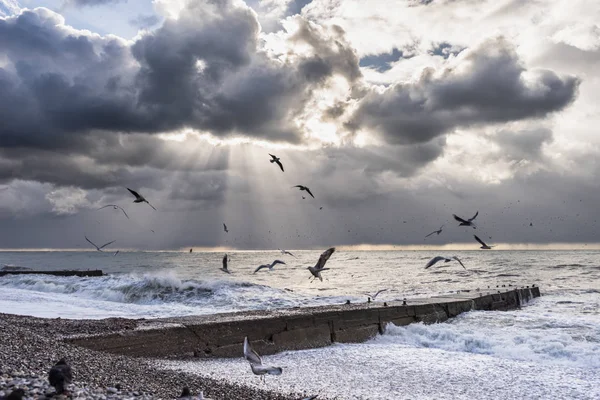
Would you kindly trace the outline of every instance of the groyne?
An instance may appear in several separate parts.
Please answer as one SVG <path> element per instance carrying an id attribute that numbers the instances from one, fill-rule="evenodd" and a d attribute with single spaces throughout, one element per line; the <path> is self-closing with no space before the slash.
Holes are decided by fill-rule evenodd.
<path id="1" fill-rule="evenodd" d="M 241 356 L 243 340 L 246 335 L 259 353 L 266 355 L 288 350 L 308 349 L 327 346 L 333 343 L 345 343 L 362 342 L 384 332 L 388 322 L 400 326 L 416 322 L 433 323 L 442 322 L 469 310 L 512 310 L 540 295 L 539 287 L 476 291 L 466 291 L 423 299 L 410 299 L 405 305 L 403 301 L 362 303 L 243 312 L 139 321 L 135 329 L 105 335 L 70 338 L 65 340 L 74 344 L 96 350 L 136 357 L 178 358 L 183 357 L 237 357 Z"/>

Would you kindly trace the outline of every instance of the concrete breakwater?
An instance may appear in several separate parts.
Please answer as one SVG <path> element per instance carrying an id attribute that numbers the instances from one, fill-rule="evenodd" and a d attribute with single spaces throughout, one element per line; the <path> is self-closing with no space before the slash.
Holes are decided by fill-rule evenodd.
<path id="1" fill-rule="evenodd" d="M 88 270 L 84 271 L 80 270 L 68 270 L 46 271 L 24 270 L 9 270 L 0 270 L 0 276 L 11 275 L 34 275 L 41 274 L 45 275 L 64 276 L 91 277 L 103 276 L 104 275 L 102 270 Z"/>
<path id="2" fill-rule="evenodd" d="M 538 286 L 509 290 L 463 291 L 455 294 L 424 299 L 411 299 L 404 305 L 402 301 L 364 303 L 281 309 L 266 311 L 254 311 L 149 320 L 139 320 L 136 328 L 106 335 L 68 338 L 68 342 L 95 350 L 137 357 L 241 357 L 244 337 L 248 336 L 254 347 L 260 354 L 266 355 L 288 350 L 296 350 L 323 347 L 335 343 L 351 343 L 362 342 L 384 332 L 388 322 L 400 326 L 416 322 L 432 323 L 441 322 L 467 311 L 476 310 L 507 310 L 516 309 L 533 298 L 541 296 Z"/>

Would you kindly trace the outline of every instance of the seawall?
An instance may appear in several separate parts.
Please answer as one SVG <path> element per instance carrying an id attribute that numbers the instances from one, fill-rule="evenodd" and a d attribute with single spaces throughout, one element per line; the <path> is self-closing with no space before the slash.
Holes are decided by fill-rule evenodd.
<path id="1" fill-rule="evenodd" d="M 463 312 L 474 310 L 509 310 L 516 309 L 533 298 L 541 296 L 538 287 L 507 290 L 462 292 L 451 295 L 409 300 L 406 305 L 399 301 L 383 303 L 379 302 L 282 309 L 267 311 L 256 311 L 148 320 L 140 321 L 136 329 L 100 336 L 92 336 L 66 339 L 71 343 L 96 350 L 137 357 L 237 357 L 241 356 L 244 337 L 248 336 L 254 347 L 260 354 L 273 354 L 281 351 L 307 349 L 327 346 L 335 342 L 344 343 L 362 342 L 384 332 L 386 325 L 390 322 L 400 326 L 416 322 L 433 323 L 442 322 Z"/>

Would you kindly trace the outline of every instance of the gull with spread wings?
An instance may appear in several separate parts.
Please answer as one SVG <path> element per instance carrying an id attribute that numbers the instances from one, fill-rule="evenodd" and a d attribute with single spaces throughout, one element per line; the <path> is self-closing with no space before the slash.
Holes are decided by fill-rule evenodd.
<path id="1" fill-rule="evenodd" d="M 432 232 L 425 236 L 425 238 L 426 238 L 434 234 L 435 234 L 439 235 L 442 231 L 442 229 L 444 226 L 443 224 L 439 229 Z"/>
<path id="2" fill-rule="evenodd" d="M 459 222 L 460 222 L 459 226 L 470 226 L 474 228 L 472 229 L 476 229 L 475 223 L 473 221 L 478 215 L 478 210 L 475 215 L 471 218 L 467 220 L 463 219 L 464 218 L 459 217 L 455 214 L 453 214 L 454 219 Z"/>
<path id="3" fill-rule="evenodd" d="M 457 261 L 466 271 L 466 268 L 462 262 L 457 256 L 453 256 L 450 258 L 445 257 L 441 256 L 437 256 L 433 258 L 426 264 L 425 269 L 429 268 L 438 262 L 443 260 L 446 264 L 447 263 L 453 260 Z"/>
<path id="4" fill-rule="evenodd" d="M 113 207 L 114 210 L 120 209 L 127 218 L 129 219 L 129 217 L 128 215 L 123 208 L 117 205 L 110 204 L 99 208 L 99 209 L 96 210 L 100 210 L 109 207 Z"/>
<path id="5" fill-rule="evenodd" d="M 257 267 L 253 273 L 255 273 L 262 269 L 267 268 L 270 270 L 273 270 L 273 267 L 278 264 L 286 264 L 285 262 L 278 260 L 274 260 L 270 265 L 268 264 L 264 264 Z"/>
<path id="6" fill-rule="evenodd" d="M 330 257 L 335 251 L 335 247 L 332 247 L 323 252 L 320 257 L 317 263 L 314 267 L 306 267 L 312 273 L 312 279 L 311 283 L 317 278 L 323 281 L 321 274 L 322 271 L 328 270 L 331 268 L 326 268 L 324 267 L 326 263 Z"/>
<path id="7" fill-rule="evenodd" d="M 262 365 L 262 359 L 258 353 L 251 347 L 247 337 L 246 336 L 244 340 L 243 351 L 244 357 L 250 364 L 252 372 L 256 375 L 260 375 L 262 380 L 265 374 L 274 375 L 282 375 L 282 367 L 266 366 Z"/>
<path id="8" fill-rule="evenodd" d="M 115 242 L 116 240 L 111 241 L 99 247 L 90 240 L 86 237 L 88 236 L 84 236 L 87 241 L 95 247 L 97 251 L 103 252 L 102 249 L 107 246 Z"/>
<path id="9" fill-rule="evenodd" d="M 129 188 L 127 188 L 128 191 L 135 196 L 135 200 L 132 202 L 136 203 L 140 203 L 144 202 L 146 203 L 155 210 L 157 209 L 149 203 L 146 199 L 137 192 Z"/>
<path id="10" fill-rule="evenodd" d="M 387 287 L 386 289 L 382 289 L 376 292 L 376 293 L 372 295 L 367 293 L 369 300 L 373 300 L 374 301 L 379 294 L 383 292 L 388 290 Z"/>
<path id="11" fill-rule="evenodd" d="M 293 188 L 297 187 L 301 191 L 307 191 L 307 192 L 310 196 L 314 198 L 314 196 L 308 187 L 301 185 L 297 185 L 292 187 Z"/>
<path id="12" fill-rule="evenodd" d="M 269 153 L 269 154 L 271 157 L 270 163 L 275 163 L 279 166 L 282 171 L 283 172 L 284 172 L 284 168 L 280 160 L 280 158 L 274 155 Z"/>
<path id="13" fill-rule="evenodd" d="M 491 249 L 496 246 L 490 246 L 488 245 L 483 241 L 476 235 L 474 235 L 474 237 L 482 246 L 479 248 L 483 249 L 488 250 L 486 249 Z"/>
<path id="14" fill-rule="evenodd" d="M 286 255 L 286 254 L 288 255 L 292 255 L 290 256 L 297 257 L 294 255 L 290 252 L 286 250 L 280 249 L 279 249 L 281 253 L 281 254 Z"/>

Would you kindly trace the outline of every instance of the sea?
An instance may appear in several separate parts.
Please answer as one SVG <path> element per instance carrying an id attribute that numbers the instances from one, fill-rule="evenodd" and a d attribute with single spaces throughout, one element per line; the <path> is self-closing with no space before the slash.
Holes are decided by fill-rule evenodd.
<path id="1" fill-rule="evenodd" d="M 368 294 L 385 289 L 375 300 L 383 301 L 420 298 L 468 289 L 538 285 L 543 295 L 515 311 L 470 311 L 446 322 L 432 325 L 414 324 L 402 327 L 388 325 L 384 334 L 362 344 L 335 344 L 326 348 L 289 352 L 263 357 L 264 363 L 283 367 L 283 375 L 269 376 L 263 381 L 251 373 L 248 363 L 242 358 L 186 361 L 153 361 L 158 368 L 182 371 L 276 391 L 339 399 L 600 399 L 600 251 L 457 251 L 449 253 L 436 251 L 336 251 L 326 265 L 332 269 L 323 272 L 323 281 L 312 281 L 308 268 L 316 263 L 321 251 L 291 251 L 295 256 L 284 255 L 277 251 L 237 251 L 228 253 L 230 274 L 220 271 L 224 253 L 210 252 L 88 252 L 0 252 L 0 264 L 43 270 L 78 269 L 102 269 L 107 276 L 86 278 L 39 275 L 11 275 L 0 277 L 0 312 L 41 317 L 77 319 L 126 318 L 154 318 L 315 305 L 366 302 Z M 436 255 L 459 256 L 466 268 L 453 261 L 424 269 L 426 262 Z M 271 263 L 276 258 L 287 264 L 253 273 L 257 266 Z"/>

